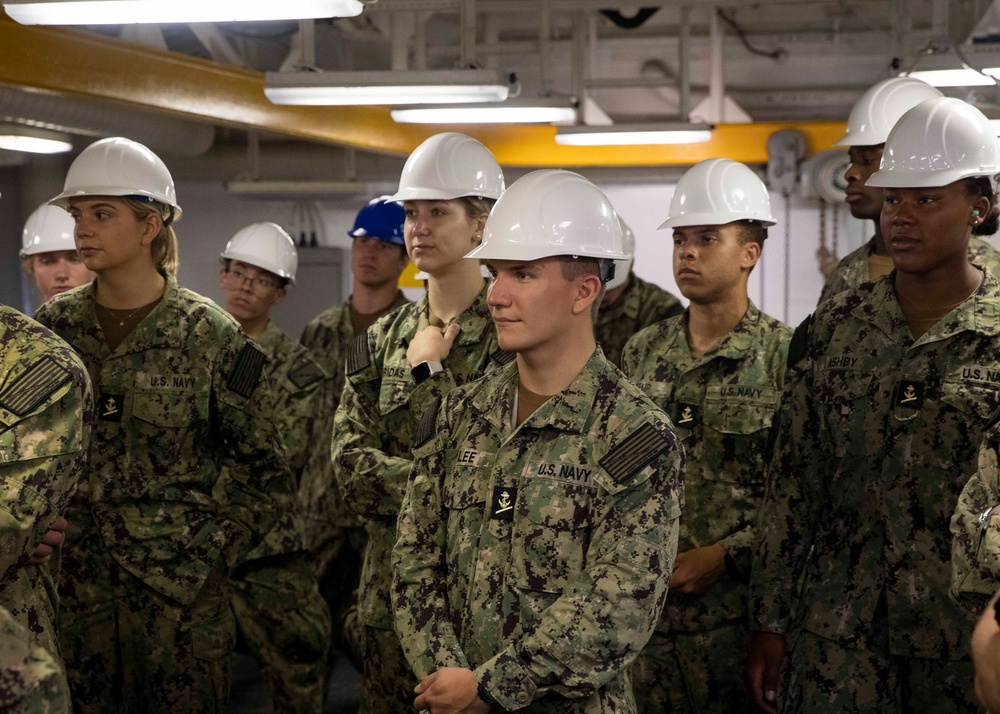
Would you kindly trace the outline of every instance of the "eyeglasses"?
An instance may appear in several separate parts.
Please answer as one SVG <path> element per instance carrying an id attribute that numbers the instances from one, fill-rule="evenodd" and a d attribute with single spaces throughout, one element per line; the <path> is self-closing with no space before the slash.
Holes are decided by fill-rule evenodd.
<path id="1" fill-rule="evenodd" d="M 273 278 L 260 274 L 249 274 L 239 267 L 234 267 L 224 271 L 228 281 L 233 287 L 241 287 L 246 281 L 250 281 L 251 288 L 256 292 L 263 293 L 269 290 L 277 288 L 277 283 Z"/>

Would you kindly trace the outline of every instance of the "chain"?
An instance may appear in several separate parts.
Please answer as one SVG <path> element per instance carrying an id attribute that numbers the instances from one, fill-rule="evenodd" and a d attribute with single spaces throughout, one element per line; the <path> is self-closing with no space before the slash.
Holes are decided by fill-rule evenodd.
<path id="1" fill-rule="evenodd" d="M 791 260 L 791 207 L 792 199 L 791 194 L 785 194 L 785 260 L 784 267 L 785 271 L 784 280 L 784 302 L 783 306 L 784 310 L 784 323 L 789 324 L 790 314 Z"/>

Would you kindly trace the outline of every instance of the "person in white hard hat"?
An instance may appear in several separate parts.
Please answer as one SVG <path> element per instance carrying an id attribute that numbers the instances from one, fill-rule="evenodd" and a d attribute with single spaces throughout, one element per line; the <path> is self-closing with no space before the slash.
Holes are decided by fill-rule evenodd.
<path id="1" fill-rule="evenodd" d="M 396 627 L 419 683 L 412 708 L 433 712 L 620 712 L 636 710 L 627 669 L 651 633 L 665 598 L 683 498 L 682 451 L 668 419 L 605 358 L 594 336 L 594 318 L 615 261 L 625 259 L 620 224 L 608 199 L 588 180 L 568 171 L 544 170 L 522 176 L 501 197 L 487 223 L 482 244 L 468 255 L 471 265 L 483 259 L 492 276 L 487 299 L 501 347 L 517 354 L 513 362 L 428 404 L 415 429 L 413 474 L 402 507 L 393 555 Z"/>
<path id="2" fill-rule="evenodd" d="M 29 217 L 22 232 L 22 248 L 20 252 L 23 272 L 33 280 L 43 302 L 57 294 L 92 281 L 95 274 L 87 269 L 76 249 L 73 236 L 74 224 L 72 217 L 58 207 L 42 204 Z"/>
<path id="3" fill-rule="evenodd" d="M 982 112 L 956 98 L 932 98 L 903 114 L 888 136 L 879 170 L 867 182 L 886 192 L 880 227 L 896 268 L 886 277 L 832 297 L 801 325 L 792 339 L 783 405 L 751 569 L 750 604 L 751 635 L 744 676 L 758 706 L 767 712 L 976 712 L 969 638 L 977 614 L 949 598 L 952 552 L 949 525 L 962 489 L 977 468 L 977 454 L 984 432 L 1000 410 L 1000 283 L 988 268 L 968 263 L 968 239 L 994 207 L 1000 152 L 994 130 Z"/>
<path id="4" fill-rule="evenodd" d="M 295 283 L 298 259 L 294 241 L 279 225 L 268 222 L 248 225 L 233 236 L 219 257 L 224 263 L 219 275 L 224 297 L 223 305 L 267 356 L 265 372 L 274 396 L 273 418 L 282 435 L 292 479 L 273 492 L 278 500 L 280 519 L 264 540 L 229 577 L 231 601 L 239 634 L 236 653 L 252 656 L 272 689 L 275 712 L 319 712 L 323 709 L 327 645 L 330 635 L 330 615 L 320 592 L 305 544 L 302 512 L 297 496 L 297 485 L 306 462 L 312 452 L 319 416 L 319 397 L 329 377 L 309 352 L 279 329 L 270 318 L 270 310 L 284 299 L 288 286 Z M 225 504 L 227 486 L 225 473 L 215 486 L 216 498 Z"/>
<path id="5" fill-rule="evenodd" d="M 289 478 L 280 436 L 273 420 L 273 401 L 262 370 L 267 357 L 217 304 L 176 284 L 177 244 L 172 225 L 182 216 L 169 170 L 149 148 L 125 138 L 109 138 L 90 145 L 72 162 L 62 193 L 50 201 L 74 216 L 76 245 L 95 281 L 52 298 L 40 308 L 35 318 L 61 336 L 83 357 L 95 389 L 96 418 L 89 451 L 88 476 L 67 512 L 69 523 L 62 563 L 59 632 L 75 711 L 217 712 L 226 706 L 227 660 L 236 632 L 229 603 L 227 576 L 272 527 L 278 514 L 269 491 Z M 216 484 L 224 470 L 227 475 L 224 501 L 216 500 Z"/>
<path id="6" fill-rule="evenodd" d="M 403 167 L 399 189 L 390 199 L 402 203 L 405 211 L 404 238 L 410 259 L 428 275 L 426 296 L 387 315 L 354 340 L 346 361 L 347 379 L 335 419 L 332 453 L 335 475 L 345 504 L 366 521 L 368 536 L 359 595 L 359 620 L 363 628 L 362 651 L 363 666 L 362 713 L 408 711 L 416 681 L 402 651 L 394 629 L 391 605 L 389 554 L 395 538 L 396 521 L 412 462 L 412 427 L 427 404 L 459 385 L 478 379 L 488 368 L 512 357 L 498 348 L 486 301 L 486 285 L 478 264 L 463 257 L 480 242 L 490 208 L 504 190 L 503 173 L 489 150 L 473 138 L 457 133 L 442 133 L 429 138 L 414 150 Z"/>
<path id="7" fill-rule="evenodd" d="M 925 100 L 944 96 L 939 90 L 915 78 L 895 77 L 877 83 L 865 92 L 852 109 L 847 124 L 847 134 L 836 144 L 848 148 L 850 165 L 844 176 L 847 186 L 845 199 L 853 217 L 874 222 L 874 235 L 869 241 L 843 258 L 826 281 L 820 296 L 821 302 L 844 290 L 878 279 L 893 269 L 892 259 L 882 233 L 879 220 L 883 204 L 883 189 L 865 183 L 879 167 L 886 139 L 894 125 L 905 112 Z M 975 226 L 969 245 L 969 261 L 986 265 L 995 274 L 1000 268 L 1000 254 L 987 242 L 975 237 L 992 235 L 997 230 L 1000 218 L 994 217 Z"/>
<path id="8" fill-rule="evenodd" d="M 306 540 L 323 595 L 328 603 L 333 622 L 328 669 L 331 675 L 338 656 L 348 655 L 361 670 L 361 629 L 359 625 L 356 599 L 366 538 L 364 524 L 358 515 L 344 504 L 334 478 L 330 452 L 333 421 L 345 381 L 345 357 L 354 338 L 363 333 L 381 317 L 409 302 L 399 288 L 400 276 L 409 263 L 404 237 L 405 212 L 402 206 L 385 195 L 372 199 L 359 211 L 348 234 L 351 239 L 352 290 L 347 300 L 323 311 L 306 326 L 300 339 L 332 377 L 323 389 L 315 450 L 303 472 L 299 495 L 305 509 Z"/>
<path id="9" fill-rule="evenodd" d="M 746 598 L 757 511 L 764 494 L 766 468 L 771 456 L 772 426 L 779 406 L 791 329 L 759 311 L 748 298 L 748 278 L 761 257 L 769 226 L 774 225 L 768 192 L 762 180 L 747 166 L 728 159 L 707 159 L 688 170 L 677 184 L 663 229 L 672 231 L 674 278 L 690 305 L 685 313 L 638 332 L 625 346 L 622 371 L 671 417 L 685 450 L 685 505 L 670 592 L 659 626 L 632 671 L 639 713 L 686 712 L 702 714 L 746 711 L 750 705 L 740 683 L 739 668 L 747 637 Z"/>
<path id="10" fill-rule="evenodd" d="M 616 263 L 615 277 L 607 284 L 605 296 L 602 301 L 595 330 L 598 342 L 607 358 L 616 366 L 620 366 L 622 351 L 627 341 L 635 334 L 644 328 L 683 312 L 683 307 L 678 299 L 667 291 L 636 276 L 632 271 L 636 247 L 634 232 L 622 221 L 624 251 L 629 258 Z"/>

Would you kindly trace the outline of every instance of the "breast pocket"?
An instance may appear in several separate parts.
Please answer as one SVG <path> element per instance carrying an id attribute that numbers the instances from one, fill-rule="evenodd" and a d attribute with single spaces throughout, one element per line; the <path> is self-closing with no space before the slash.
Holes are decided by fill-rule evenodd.
<path id="1" fill-rule="evenodd" d="M 383 378 L 380 386 L 379 397 L 379 411 L 384 416 L 388 415 L 408 405 L 409 394 L 412 389 L 412 382 L 406 380 Z"/>
<path id="2" fill-rule="evenodd" d="M 817 372 L 814 382 L 814 389 L 821 406 L 821 417 L 826 419 L 829 446 L 833 454 L 839 458 L 844 457 L 851 442 L 857 440 L 858 435 L 867 433 L 866 420 L 871 408 L 873 397 L 873 378 L 871 374 L 854 370 L 828 370 Z"/>
<path id="3" fill-rule="evenodd" d="M 526 481 L 517 508 L 511 566 L 514 584 L 520 589 L 541 594 L 531 600 L 533 609 L 548 607 L 587 566 L 587 556 L 594 519 L 593 500 L 594 489 L 542 478 L 531 478 Z"/>
<path id="4" fill-rule="evenodd" d="M 442 502 L 446 510 L 447 529 L 449 541 L 448 554 L 448 583 L 450 592 L 454 588 L 467 589 L 472 576 L 475 563 L 472 556 L 477 550 L 486 507 L 486 496 L 489 485 L 489 468 L 466 466 L 450 466 L 442 484 Z M 448 450 L 446 464 L 455 465 L 456 452 Z"/>
<path id="5" fill-rule="evenodd" d="M 769 386 L 759 399 L 738 399 L 715 396 L 710 391 L 706 398 L 704 413 L 703 459 L 707 466 L 706 479 L 737 483 L 763 483 L 766 465 L 765 457 L 778 400 L 777 390 Z"/>
<path id="6" fill-rule="evenodd" d="M 155 473 L 175 473 L 187 471 L 197 452 L 197 442 L 207 423 L 207 397 L 196 391 L 176 391 L 136 389 L 133 393 L 132 414 L 133 435 L 131 455 L 133 462 L 145 463 Z"/>

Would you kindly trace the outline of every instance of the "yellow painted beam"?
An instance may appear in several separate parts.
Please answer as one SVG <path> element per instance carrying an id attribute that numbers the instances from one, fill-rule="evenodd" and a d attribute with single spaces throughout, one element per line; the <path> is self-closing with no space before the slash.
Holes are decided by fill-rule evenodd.
<path id="1" fill-rule="evenodd" d="M 767 138 L 777 129 L 798 129 L 806 134 L 809 154 L 828 148 L 845 133 L 844 122 L 767 123 L 720 125 L 707 143 L 674 146 L 580 147 L 561 146 L 554 142 L 555 128 L 547 126 L 442 126 L 395 124 L 384 107 L 300 107 L 272 105 L 263 94 L 264 74 L 65 28 L 18 25 L 0 11 L 0 83 L 104 100 L 114 103 L 217 124 L 276 133 L 305 140 L 348 145 L 369 150 L 406 155 L 424 139 L 440 131 L 460 131 L 476 137 L 489 147 L 502 165 L 538 168 L 561 167 L 685 166 L 707 158 L 724 157 L 747 163 L 765 163 Z"/>
<path id="2" fill-rule="evenodd" d="M 745 163 L 763 163 L 767 161 L 766 144 L 769 136 L 779 129 L 797 129 L 806 135 L 808 156 L 829 148 L 845 134 L 846 122 L 789 122 L 781 123 L 723 124 L 713 129 L 711 141 L 697 144 L 608 147 L 575 147 L 555 144 L 555 127 L 499 127 L 466 131 L 490 147 L 501 164 L 527 167 L 642 166 L 687 166 L 708 158 L 728 158 Z"/>
<path id="3" fill-rule="evenodd" d="M 262 73 L 64 28 L 19 25 L 0 12 L 0 82 L 15 85 L 104 100 L 223 125 L 264 130 L 315 141 L 340 143 L 378 151 L 407 154 L 429 134 L 423 129 L 394 123 L 386 109 L 363 107 L 294 107 L 273 105 L 263 94 L 264 77 Z"/>

